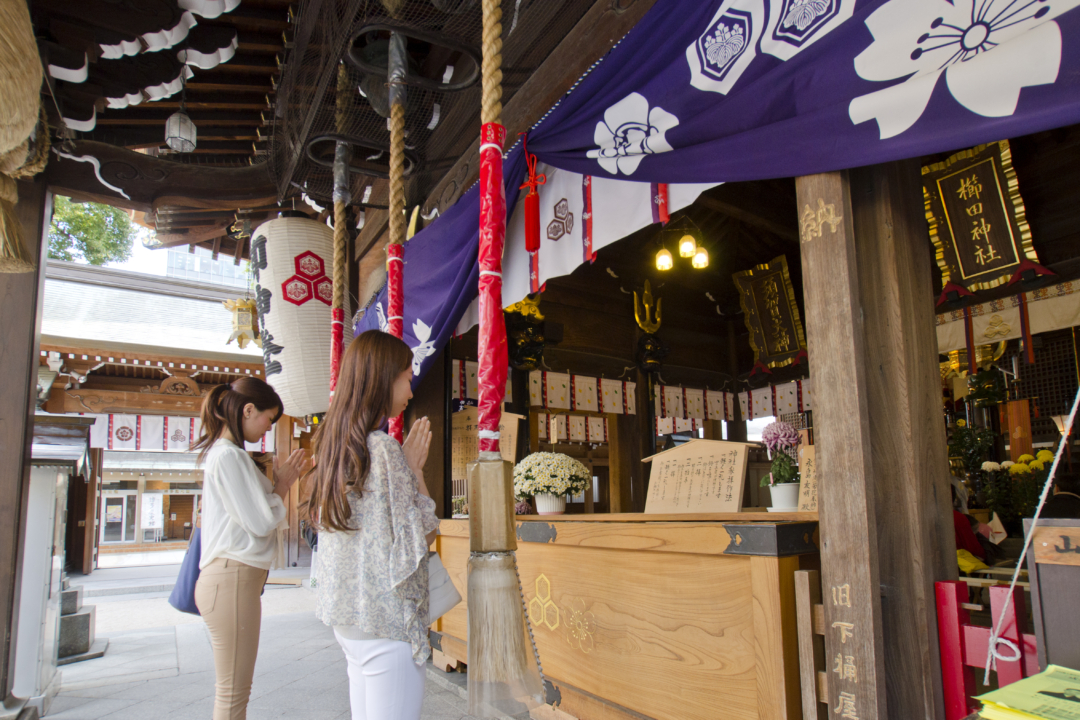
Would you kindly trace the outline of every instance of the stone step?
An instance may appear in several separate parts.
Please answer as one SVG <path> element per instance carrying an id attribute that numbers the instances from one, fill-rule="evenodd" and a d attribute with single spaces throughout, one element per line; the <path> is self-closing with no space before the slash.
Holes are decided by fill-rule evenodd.
<path id="1" fill-rule="evenodd" d="M 62 616 L 74 614 L 80 611 L 82 607 L 83 588 L 80 586 L 68 589 L 63 589 L 60 594 L 61 595 L 60 604 Z"/>
<path id="2" fill-rule="evenodd" d="M 70 587 L 70 582 L 68 577 L 65 573 L 61 581 L 61 590 L 68 590 Z"/>
<path id="3" fill-rule="evenodd" d="M 69 615 L 63 615 L 60 619 L 60 632 L 58 656 L 62 658 L 89 652 L 95 641 L 95 628 L 96 607 L 92 605 L 82 607 L 79 612 Z"/>
<path id="4" fill-rule="evenodd" d="M 109 638 L 97 638 L 87 652 L 77 654 L 59 658 L 57 664 L 60 666 L 91 659 L 99 658 L 104 655 L 109 645 Z"/>

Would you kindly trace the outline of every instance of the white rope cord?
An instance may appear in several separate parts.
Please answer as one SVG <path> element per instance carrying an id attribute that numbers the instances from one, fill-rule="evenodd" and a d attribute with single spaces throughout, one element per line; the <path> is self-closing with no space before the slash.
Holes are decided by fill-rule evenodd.
<path id="1" fill-rule="evenodd" d="M 480 273 L 481 276 L 493 276 L 497 277 L 502 278 L 502 273 L 500 272 L 488 270 L 482 270 Z"/>
<path id="2" fill-rule="evenodd" d="M 1029 549 L 1041 512 L 1046 501 L 1062 456 L 1069 438 L 1080 401 L 1080 390 L 1079 388 L 1062 434 L 1062 438 L 1040 497 L 1031 526 L 1031 530 L 1027 535 L 1020 557 L 1011 580 L 1008 593 L 996 624 L 992 627 L 988 647 L 983 684 L 988 686 L 990 672 L 996 667 L 996 660 L 1015 661 L 1020 657 L 1020 649 L 1009 640 L 998 637 L 1012 598 L 1012 594 L 1017 584 L 1022 565 Z M 1002 657 L 996 648 L 999 643 L 1008 646 L 1016 655 L 1012 658 Z"/>

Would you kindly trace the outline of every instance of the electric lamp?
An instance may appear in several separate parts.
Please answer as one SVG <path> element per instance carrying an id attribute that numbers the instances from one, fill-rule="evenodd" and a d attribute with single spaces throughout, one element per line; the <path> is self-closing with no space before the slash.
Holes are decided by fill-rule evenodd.
<path id="1" fill-rule="evenodd" d="M 671 253 L 666 248 L 662 248 L 656 255 L 656 266 L 659 271 L 666 271 L 672 269 L 673 265 L 673 258 Z"/>
<path id="2" fill-rule="evenodd" d="M 696 269 L 702 269 L 708 267 L 709 259 L 707 250 L 703 247 L 698 247 L 692 259 L 692 267 Z"/>
<path id="3" fill-rule="evenodd" d="M 679 252 L 681 257 L 685 258 L 694 257 L 697 249 L 696 241 L 692 235 L 686 234 L 679 240 Z"/>

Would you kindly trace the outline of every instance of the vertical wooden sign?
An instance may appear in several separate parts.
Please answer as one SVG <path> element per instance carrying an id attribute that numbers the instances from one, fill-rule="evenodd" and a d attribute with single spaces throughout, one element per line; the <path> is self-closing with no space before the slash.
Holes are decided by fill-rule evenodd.
<path id="1" fill-rule="evenodd" d="M 804 442 L 799 448 L 798 457 L 801 480 L 798 508 L 799 512 L 818 512 L 818 484 L 816 454 L 815 447 Z"/>

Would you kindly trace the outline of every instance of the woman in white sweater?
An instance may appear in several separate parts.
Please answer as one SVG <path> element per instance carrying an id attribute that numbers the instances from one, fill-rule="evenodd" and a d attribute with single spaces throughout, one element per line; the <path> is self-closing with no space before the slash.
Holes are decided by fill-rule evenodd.
<path id="1" fill-rule="evenodd" d="M 314 482 L 309 507 L 310 520 L 319 528 L 319 575 L 316 616 L 333 629 L 347 659 L 353 720 L 419 720 L 423 698 L 426 660 L 430 654 L 427 631 L 429 598 L 427 552 L 439 523 L 422 474 L 432 435 L 427 417 L 416 421 L 403 447 L 379 428 L 388 419 L 402 414 L 411 396 L 412 352 L 403 341 L 380 331 L 368 331 L 354 339 L 344 354 L 333 404 L 313 438 Z"/>
<path id="2" fill-rule="evenodd" d="M 196 444 L 204 467 L 202 510 L 200 575 L 195 588 L 195 602 L 211 636 L 216 674 L 216 688 L 213 720 L 245 720 L 258 646 L 261 621 L 261 592 L 271 566 L 284 566 L 282 530 L 288 527 L 284 499 L 305 465 L 305 453 L 298 449 L 286 460 L 275 465 L 274 484 L 259 470 L 242 445 L 259 440 L 284 412 L 280 397 L 266 382 L 246 376 L 230 384 L 218 385 L 204 400 L 201 415 L 203 433 Z"/>

